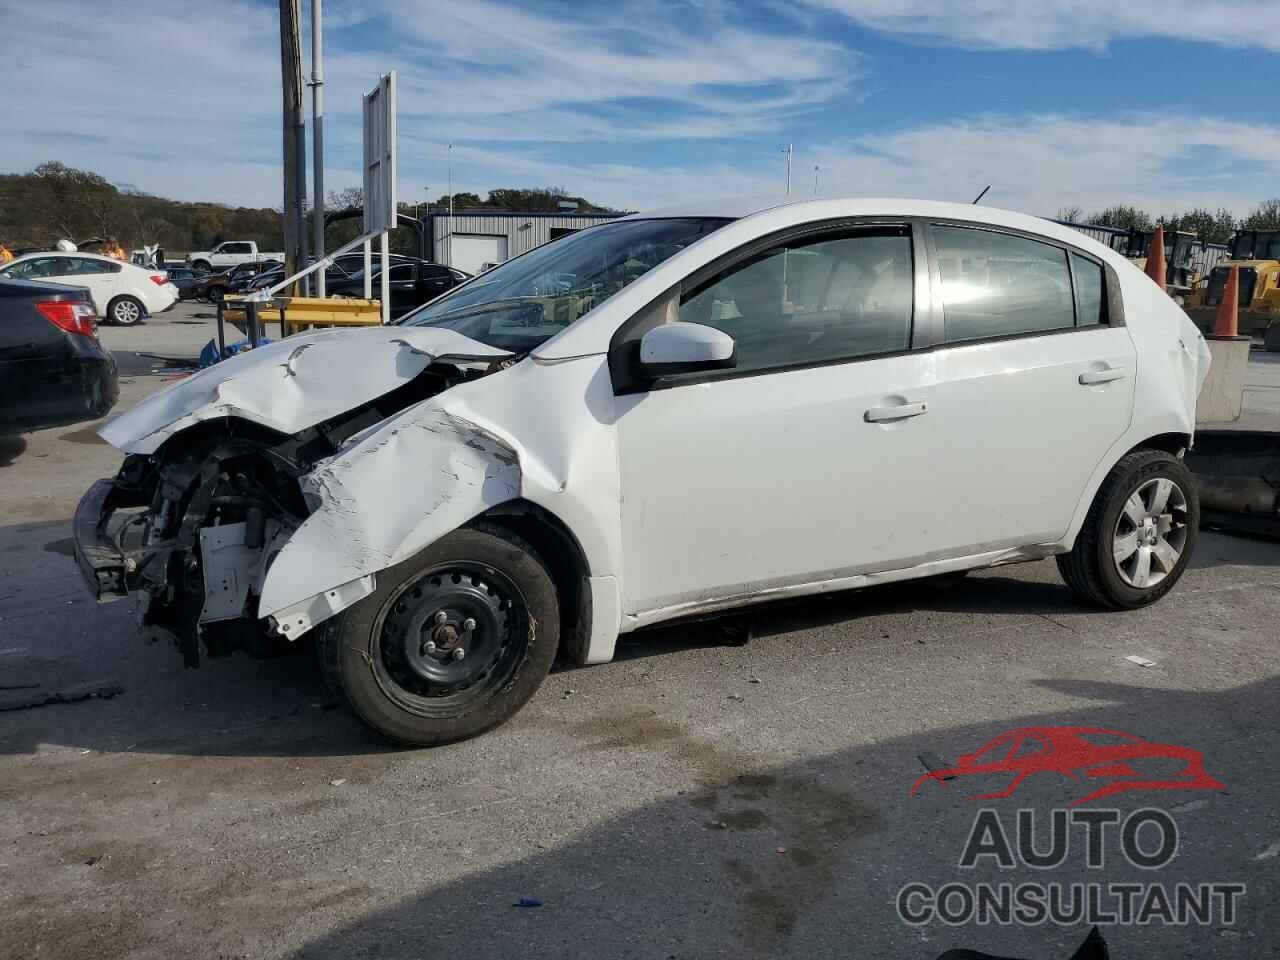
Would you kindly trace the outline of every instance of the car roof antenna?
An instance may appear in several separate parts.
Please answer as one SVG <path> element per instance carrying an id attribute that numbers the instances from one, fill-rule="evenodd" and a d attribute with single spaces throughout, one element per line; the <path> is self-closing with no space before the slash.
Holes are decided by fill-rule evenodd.
<path id="1" fill-rule="evenodd" d="M 972 203 L 973 205 L 977 205 L 987 193 L 991 188 L 991 184 L 988 184 L 974 200 Z"/>

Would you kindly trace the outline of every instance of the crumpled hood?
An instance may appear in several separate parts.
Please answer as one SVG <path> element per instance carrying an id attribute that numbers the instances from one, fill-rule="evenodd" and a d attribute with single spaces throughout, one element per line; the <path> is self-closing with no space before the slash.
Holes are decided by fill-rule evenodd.
<path id="1" fill-rule="evenodd" d="M 127 453 L 151 454 L 169 437 L 199 422 L 233 415 L 290 436 L 385 394 L 417 376 L 436 358 L 494 360 L 512 355 L 444 328 L 390 326 L 345 330 L 330 330 L 294 336 L 241 354 L 207 368 L 151 396 L 98 430 L 101 438 Z"/>

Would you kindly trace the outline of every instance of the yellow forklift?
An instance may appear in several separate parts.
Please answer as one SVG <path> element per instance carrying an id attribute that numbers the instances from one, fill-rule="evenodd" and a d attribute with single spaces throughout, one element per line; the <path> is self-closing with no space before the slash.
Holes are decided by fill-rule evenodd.
<path id="1" fill-rule="evenodd" d="M 1249 230 L 1238 232 L 1231 241 L 1229 258 L 1215 266 L 1207 278 L 1198 285 L 1187 300 L 1186 312 L 1202 330 L 1211 330 L 1218 307 L 1221 303 L 1230 268 L 1239 268 L 1238 330 L 1241 335 L 1263 335 L 1267 351 L 1280 352 L 1280 230 Z"/>

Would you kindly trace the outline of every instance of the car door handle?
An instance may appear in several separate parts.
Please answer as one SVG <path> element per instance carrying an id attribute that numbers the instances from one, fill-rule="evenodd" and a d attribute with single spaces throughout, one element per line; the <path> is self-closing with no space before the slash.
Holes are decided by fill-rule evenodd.
<path id="1" fill-rule="evenodd" d="M 1118 368 L 1108 368 L 1102 370 L 1088 371 L 1079 375 L 1078 382 L 1082 385 L 1096 385 L 1111 382 L 1125 378 L 1127 374 L 1125 370 Z"/>
<path id="2" fill-rule="evenodd" d="M 891 422 L 920 416 L 927 412 L 927 405 L 923 402 L 916 402 L 868 409 L 864 415 L 864 421 L 871 423 Z"/>

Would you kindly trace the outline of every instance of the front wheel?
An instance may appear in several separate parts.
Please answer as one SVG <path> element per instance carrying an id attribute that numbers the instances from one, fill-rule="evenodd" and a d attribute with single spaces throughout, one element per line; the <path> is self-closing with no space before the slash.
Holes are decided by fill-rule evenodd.
<path id="1" fill-rule="evenodd" d="M 560 626 L 556 588 L 545 566 L 529 544 L 500 526 L 484 525 L 453 532 L 411 559 L 379 574 L 375 592 L 321 627 L 319 652 L 328 683 L 366 724 L 389 739 L 408 746 L 433 746 L 474 737 L 508 720 L 529 700 L 549 671 L 558 649 Z"/>
<path id="2" fill-rule="evenodd" d="M 1083 599 L 1109 609 L 1133 609 L 1155 602 L 1171 590 L 1188 565 L 1197 539 L 1200 514 L 1198 493 L 1188 468 L 1174 456 L 1159 450 L 1139 450 L 1122 457 L 1102 484 L 1072 550 L 1057 557 L 1058 568 L 1069 588 Z"/>

